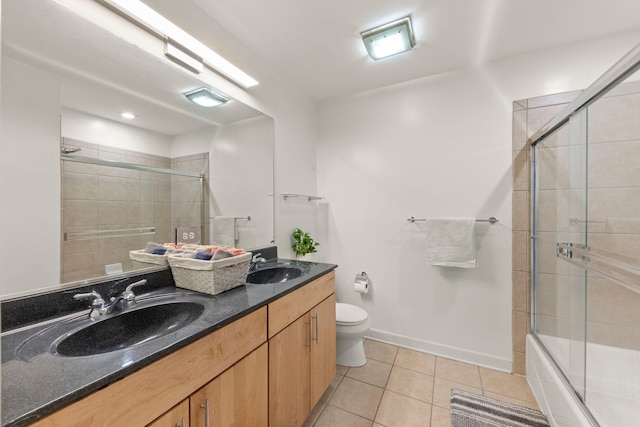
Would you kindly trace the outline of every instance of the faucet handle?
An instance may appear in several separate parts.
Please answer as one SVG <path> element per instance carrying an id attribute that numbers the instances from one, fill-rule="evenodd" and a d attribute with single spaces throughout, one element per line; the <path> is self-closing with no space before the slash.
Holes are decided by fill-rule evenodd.
<path id="1" fill-rule="evenodd" d="M 104 307 L 105 302 L 104 300 L 99 293 L 95 291 L 92 291 L 88 293 L 82 293 L 73 295 L 74 300 L 79 300 L 88 299 L 92 298 L 91 305 L 93 307 Z"/>
<path id="2" fill-rule="evenodd" d="M 137 286 L 141 286 L 147 284 L 147 279 L 143 279 L 139 281 L 131 284 L 127 286 L 125 290 L 123 291 L 122 296 L 124 300 L 131 303 L 135 302 L 135 295 L 133 291 L 133 288 Z"/>
<path id="3" fill-rule="evenodd" d="M 254 254 L 252 258 L 252 262 L 257 262 L 259 258 L 262 254 L 260 253 L 256 253 L 258 254 Z"/>

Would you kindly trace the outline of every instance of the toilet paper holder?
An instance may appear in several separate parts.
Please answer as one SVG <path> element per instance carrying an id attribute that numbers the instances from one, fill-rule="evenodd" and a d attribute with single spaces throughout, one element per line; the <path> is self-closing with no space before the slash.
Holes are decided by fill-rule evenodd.
<path id="1" fill-rule="evenodd" d="M 365 294 L 368 293 L 370 283 L 368 275 L 364 271 L 361 273 L 356 275 L 354 283 L 354 288 L 357 292 Z"/>
<path id="2" fill-rule="evenodd" d="M 366 273 L 366 272 L 363 271 L 362 273 L 358 274 L 356 274 L 355 280 L 368 283 L 369 281 L 369 279 Z"/>

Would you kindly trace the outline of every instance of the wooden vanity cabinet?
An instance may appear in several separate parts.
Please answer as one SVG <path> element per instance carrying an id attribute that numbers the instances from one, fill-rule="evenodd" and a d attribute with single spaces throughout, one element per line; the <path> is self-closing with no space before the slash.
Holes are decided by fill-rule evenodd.
<path id="1" fill-rule="evenodd" d="M 33 426 L 77 426 L 81 427 L 96 426 L 151 426 L 180 425 L 181 418 L 172 425 L 164 422 L 173 421 L 173 411 L 180 412 L 185 400 L 191 404 L 191 396 L 214 379 L 233 377 L 233 383 L 251 382 L 252 378 L 240 379 L 245 360 L 253 360 L 252 356 L 262 354 L 263 364 L 266 352 L 267 308 L 264 307 L 254 311 L 198 340 L 103 388 L 34 423 Z M 187 409 L 185 422 L 193 427 L 197 424 L 189 421 L 189 409 Z M 263 390 L 266 395 L 266 384 L 262 384 Z M 252 375 L 247 369 L 247 375 Z"/>
<path id="2" fill-rule="evenodd" d="M 189 399 L 186 399 L 180 403 L 163 415 L 147 426 L 148 427 L 189 427 Z"/>
<path id="3" fill-rule="evenodd" d="M 336 370 L 335 275 L 331 272 L 317 279 L 313 282 L 269 304 L 269 425 L 273 427 L 301 426 L 317 402 L 335 377 Z"/>
<path id="4" fill-rule="evenodd" d="M 268 422 L 268 348 L 266 343 L 250 354 L 192 395 L 190 397 L 190 422 L 192 427 L 236 426 L 241 427 L 265 427 Z"/>

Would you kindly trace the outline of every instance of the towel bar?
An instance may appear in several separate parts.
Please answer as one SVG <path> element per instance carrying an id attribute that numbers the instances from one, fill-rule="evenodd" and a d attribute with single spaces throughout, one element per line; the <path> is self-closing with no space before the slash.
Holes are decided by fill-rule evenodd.
<path id="1" fill-rule="evenodd" d="M 476 219 L 476 222 L 488 222 L 492 224 L 499 222 L 498 218 L 493 217 L 491 217 L 487 219 Z M 426 221 L 426 219 L 424 218 L 416 218 L 412 216 L 413 217 L 408 218 L 407 221 L 413 223 Z"/>

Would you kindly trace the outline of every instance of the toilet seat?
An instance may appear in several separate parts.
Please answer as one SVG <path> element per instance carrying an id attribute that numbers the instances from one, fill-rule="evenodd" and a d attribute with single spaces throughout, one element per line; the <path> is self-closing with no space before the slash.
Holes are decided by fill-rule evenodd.
<path id="1" fill-rule="evenodd" d="M 367 321 L 368 317 L 367 312 L 363 309 L 354 305 L 342 303 L 336 303 L 336 324 L 343 326 L 353 326 L 362 324 Z"/>

